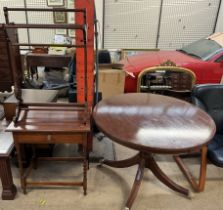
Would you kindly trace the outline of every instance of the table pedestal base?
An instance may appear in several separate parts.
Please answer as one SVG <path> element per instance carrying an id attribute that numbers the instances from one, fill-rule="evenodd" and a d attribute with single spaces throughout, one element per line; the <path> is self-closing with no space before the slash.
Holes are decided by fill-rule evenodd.
<path id="1" fill-rule="evenodd" d="M 144 168 L 146 168 L 150 169 L 157 178 L 164 184 L 173 190 L 177 192 L 186 196 L 189 196 L 190 194 L 189 190 L 182 187 L 174 182 L 169 178 L 167 176 L 160 168 L 156 162 L 152 154 L 150 153 L 139 152 L 138 154 L 131 158 L 124 160 L 118 161 L 102 160 L 101 165 L 105 164 L 106 165 L 117 168 L 123 168 L 132 166 L 137 164 L 138 165 L 138 169 L 135 178 L 130 194 L 125 206 L 125 210 L 129 210 L 131 208 L 139 190 L 143 178 L 144 172 Z"/>

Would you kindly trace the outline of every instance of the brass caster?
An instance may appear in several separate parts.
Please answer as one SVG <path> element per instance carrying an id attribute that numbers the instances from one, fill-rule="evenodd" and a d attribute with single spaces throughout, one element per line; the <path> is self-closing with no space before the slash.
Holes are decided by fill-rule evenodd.
<path id="1" fill-rule="evenodd" d="M 195 194 L 193 192 L 189 191 L 188 197 L 191 201 L 195 196 Z"/>
<path id="2" fill-rule="evenodd" d="M 104 159 L 100 159 L 102 160 L 99 160 L 99 164 L 96 166 L 101 167 L 102 167 L 104 163 Z"/>

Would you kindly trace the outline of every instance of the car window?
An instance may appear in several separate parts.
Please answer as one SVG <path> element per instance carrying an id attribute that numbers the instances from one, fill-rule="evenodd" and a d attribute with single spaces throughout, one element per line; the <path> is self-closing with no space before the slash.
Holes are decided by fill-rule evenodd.
<path id="1" fill-rule="evenodd" d="M 206 60 L 217 51 L 219 51 L 223 47 L 216 42 L 212 40 L 206 39 L 201 39 L 188 45 L 180 49 L 182 50 L 179 50 L 189 55 L 193 56 L 193 55 L 202 59 L 202 60 Z"/>
<path id="2" fill-rule="evenodd" d="M 221 56 L 214 61 L 219 63 L 223 61 L 223 55 Z"/>

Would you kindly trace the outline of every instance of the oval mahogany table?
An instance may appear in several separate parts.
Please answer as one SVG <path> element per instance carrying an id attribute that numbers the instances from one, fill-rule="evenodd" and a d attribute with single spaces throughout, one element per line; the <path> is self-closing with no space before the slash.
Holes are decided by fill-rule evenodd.
<path id="1" fill-rule="evenodd" d="M 126 204 L 125 209 L 130 209 L 137 195 L 143 176 L 144 168 L 149 168 L 159 180 L 173 190 L 184 195 L 189 196 L 189 190 L 185 189 L 174 182 L 161 170 L 154 159 L 153 154 L 173 154 L 176 161 L 192 186 L 197 191 L 202 191 L 204 188 L 206 172 L 206 162 L 207 144 L 212 138 L 215 132 L 215 124 L 211 118 L 202 110 L 184 101 L 170 97 L 153 94 L 143 93 L 129 93 L 115 96 L 104 100 L 98 103 L 95 108 L 93 114 L 94 119 L 99 129 L 112 140 L 129 148 L 139 151 L 135 156 L 125 160 L 117 161 L 103 160 L 103 164 L 118 168 L 130 167 L 138 163 L 138 169 L 132 189 Z M 199 184 L 197 184 L 195 179 L 183 163 L 179 155 L 201 150 L 201 164 Z"/>

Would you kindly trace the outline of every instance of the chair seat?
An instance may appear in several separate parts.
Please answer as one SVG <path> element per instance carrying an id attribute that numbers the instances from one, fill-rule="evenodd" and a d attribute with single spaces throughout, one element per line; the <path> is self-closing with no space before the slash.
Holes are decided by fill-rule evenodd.
<path id="1" fill-rule="evenodd" d="M 219 167 L 223 167 L 223 135 L 217 134 L 215 136 L 208 146 L 208 157 L 210 161 L 214 164 Z"/>

